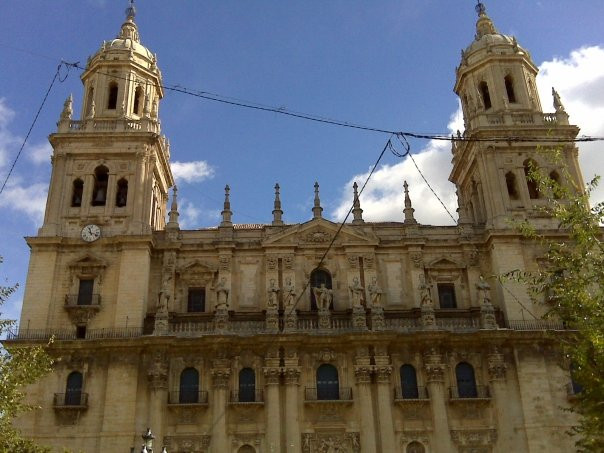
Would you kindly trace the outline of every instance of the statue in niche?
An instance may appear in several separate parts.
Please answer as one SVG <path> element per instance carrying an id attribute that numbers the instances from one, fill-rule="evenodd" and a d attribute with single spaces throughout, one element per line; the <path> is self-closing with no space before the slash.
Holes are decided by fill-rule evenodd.
<path id="1" fill-rule="evenodd" d="M 170 294 L 169 284 L 172 277 L 166 274 L 163 279 L 162 284 L 159 295 L 159 300 L 157 310 L 158 313 L 167 313 L 169 304 Z"/>
<path id="2" fill-rule="evenodd" d="M 285 308 L 292 308 L 295 303 L 295 288 L 292 282 L 290 277 L 286 277 L 285 284 L 283 290 L 283 300 Z"/>
<path id="3" fill-rule="evenodd" d="M 362 307 L 363 303 L 364 295 L 364 289 L 361 285 L 359 281 L 358 277 L 353 277 L 353 283 L 349 287 L 349 292 L 352 303 L 352 308 L 357 308 Z"/>
<path id="4" fill-rule="evenodd" d="M 371 282 L 368 287 L 370 297 L 371 307 L 381 307 L 381 300 L 383 292 L 377 281 L 377 277 L 373 277 Z"/>
<path id="5" fill-rule="evenodd" d="M 269 287 L 267 291 L 268 293 L 268 297 L 267 308 L 274 309 L 278 308 L 278 294 L 280 290 L 275 284 L 275 279 L 271 279 L 270 282 Z"/>
<path id="6" fill-rule="evenodd" d="M 420 277 L 420 283 L 419 287 L 421 296 L 421 301 L 420 305 L 423 306 L 432 306 L 433 304 L 432 297 L 431 299 L 430 287 L 429 283 L 426 282 L 425 278 L 422 274 Z"/>
<path id="7" fill-rule="evenodd" d="M 218 311 L 224 311 L 228 310 L 228 298 L 229 290 L 226 284 L 226 278 L 222 277 L 215 287 L 216 294 L 217 298 L 216 309 Z"/>
<path id="8" fill-rule="evenodd" d="M 485 280 L 481 274 L 479 282 L 476 286 L 478 290 L 479 298 L 479 303 L 486 305 L 491 305 L 490 292 L 490 286 Z"/>
<path id="9" fill-rule="evenodd" d="M 312 288 L 319 311 L 328 311 L 333 299 L 333 291 L 326 287 L 324 283 L 321 283 L 321 286 L 319 287 Z"/>

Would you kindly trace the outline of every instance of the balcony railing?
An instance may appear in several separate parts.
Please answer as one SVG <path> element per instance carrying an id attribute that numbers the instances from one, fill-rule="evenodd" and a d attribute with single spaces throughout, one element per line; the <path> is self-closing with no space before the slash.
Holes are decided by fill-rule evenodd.
<path id="1" fill-rule="evenodd" d="M 337 392 L 329 392 L 330 389 L 326 389 L 325 392 L 317 391 L 317 388 L 305 387 L 305 401 L 309 402 L 324 401 L 352 401 L 352 389 L 349 387 L 340 387 Z"/>
<path id="2" fill-rule="evenodd" d="M 53 400 L 53 406 L 56 408 L 67 408 L 80 409 L 88 407 L 88 394 L 81 392 L 69 392 L 65 393 L 55 393 Z"/>
<path id="3" fill-rule="evenodd" d="M 250 392 L 246 391 L 241 392 L 239 391 L 231 391 L 229 403 L 233 404 L 243 404 L 264 403 L 264 397 L 262 389 L 257 389 Z"/>
<path id="4" fill-rule="evenodd" d="M 422 386 L 417 387 L 412 389 L 405 390 L 399 387 L 394 389 L 394 395 L 395 401 L 421 401 L 429 399 L 427 388 Z"/>
<path id="5" fill-rule="evenodd" d="M 65 296 L 65 306 L 69 308 L 72 307 L 86 307 L 99 308 L 101 299 L 99 294 L 93 294 L 89 296 L 83 296 L 76 294 L 70 294 Z"/>
<path id="6" fill-rule="evenodd" d="M 555 320 L 549 320 L 537 319 L 535 320 L 510 320 L 508 324 L 510 329 L 522 331 L 550 330 L 565 330 L 566 328 L 563 322 Z"/>
<path id="7" fill-rule="evenodd" d="M 171 391 L 168 395 L 168 405 L 201 405 L 208 404 L 208 391 Z"/>
<path id="8" fill-rule="evenodd" d="M 458 387 L 450 387 L 449 390 L 451 400 L 464 400 L 489 399 L 491 398 L 490 391 L 489 387 L 485 385 L 478 385 L 473 389 L 466 389 L 460 392 Z"/>
<path id="9" fill-rule="evenodd" d="M 7 333 L 7 340 L 20 340 L 47 341 L 51 338 L 58 340 L 70 340 L 83 339 L 77 337 L 77 332 L 75 328 L 67 329 L 18 329 Z M 125 327 L 123 328 L 113 328 L 87 329 L 84 339 L 119 339 L 140 337 L 143 333 L 143 329 L 138 327 Z"/>

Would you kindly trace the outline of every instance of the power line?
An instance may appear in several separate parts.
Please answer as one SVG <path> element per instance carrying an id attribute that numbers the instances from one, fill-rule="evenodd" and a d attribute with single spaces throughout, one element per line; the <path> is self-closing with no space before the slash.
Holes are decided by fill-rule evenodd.
<path id="1" fill-rule="evenodd" d="M 14 169 L 28 139 L 35 125 L 49 94 L 57 79 L 62 83 L 66 80 L 69 72 L 69 68 L 77 64 L 69 63 L 62 61 L 57 67 L 57 68 L 52 80 L 45 94 L 38 110 L 26 135 L 14 160 L 13 161 L 9 170 L 0 189 L 0 193 L 1 195 Z M 67 69 L 67 72 L 64 77 L 60 76 L 61 69 L 64 65 Z"/>

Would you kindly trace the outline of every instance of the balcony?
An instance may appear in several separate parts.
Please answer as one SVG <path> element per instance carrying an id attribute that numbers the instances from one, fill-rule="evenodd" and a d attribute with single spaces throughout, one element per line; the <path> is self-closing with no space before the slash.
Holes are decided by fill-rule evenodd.
<path id="1" fill-rule="evenodd" d="M 477 401 L 490 401 L 491 398 L 489 386 L 485 385 L 478 385 L 473 389 L 467 389 L 461 393 L 457 387 L 450 387 L 449 390 L 450 402 Z"/>
<path id="2" fill-rule="evenodd" d="M 99 294 L 94 294 L 83 297 L 78 294 L 70 294 L 65 296 L 65 308 L 81 307 L 95 309 L 99 310 L 101 299 Z"/>
<path id="3" fill-rule="evenodd" d="M 317 391 L 317 388 L 305 387 L 305 403 L 314 403 L 333 402 L 352 403 L 352 389 L 349 387 L 339 387 L 336 392 L 328 388 L 323 391 Z"/>
<path id="4" fill-rule="evenodd" d="M 74 392 L 62 393 L 55 393 L 53 400 L 53 407 L 56 409 L 81 410 L 88 408 L 88 394 L 82 392 L 76 391 L 78 392 Z"/>
<path id="5" fill-rule="evenodd" d="M 231 391 L 230 394 L 229 404 L 241 405 L 264 404 L 264 399 L 263 390 L 258 390 L 246 391 L 242 392 L 236 391 Z"/>
<path id="6" fill-rule="evenodd" d="M 395 402 L 399 403 L 403 403 L 410 402 L 408 403 L 419 402 L 429 402 L 429 395 L 426 387 L 419 386 L 415 389 L 411 389 L 404 391 L 400 387 L 394 389 L 394 398 Z"/>
<path id="7" fill-rule="evenodd" d="M 202 406 L 208 404 L 208 391 L 186 391 L 182 392 L 178 391 L 170 391 L 168 394 L 168 406 Z"/>

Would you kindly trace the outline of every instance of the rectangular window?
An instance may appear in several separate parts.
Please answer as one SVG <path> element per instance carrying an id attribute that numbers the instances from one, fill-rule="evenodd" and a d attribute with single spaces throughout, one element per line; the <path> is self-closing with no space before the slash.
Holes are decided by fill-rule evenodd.
<path id="1" fill-rule="evenodd" d="M 448 283 L 444 284 L 437 284 L 439 300 L 440 308 L 457 308 L 455 294 L 454 285 Z"/>
<path id="2" fill-rule="evenodd" d="M 190 288 L 188 291 L 188 303 L 187 312 L 205 312 L 205 288 Z"/>
<path id="3" fill-rule="evenodd" d="M 77 301 L 77 305 L 91 305 L 92 303 L 93 295 L 94 279 L 81 279 L 79 283 L 78 297 Z"/>

